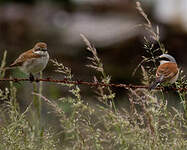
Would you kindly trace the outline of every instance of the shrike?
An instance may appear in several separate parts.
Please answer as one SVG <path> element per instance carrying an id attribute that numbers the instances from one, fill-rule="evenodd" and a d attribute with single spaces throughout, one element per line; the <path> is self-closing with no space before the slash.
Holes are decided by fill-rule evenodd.
<path id="1" fill-rule="evenodd" d="M 35 46 L 31 49 L 23 53 L 8 67 L 4 68 L 5 70 L 8 69 L 16 68 L 20 68 L 20 70 L 30 75 L 29 78 L 32 81 L 34 81 L 34 77 L 33 74 L 35 74 L 43 70 L 46 66 L 49 60 L 49 55 L 47 49 L 47 44 L 43 42 L 39 42 L 35 44 Z"/>
<path id="2" fill-rule="evenodd" d="M 156 75 L 156 79 L 149 87 L 150 91 L 151 90 L 155 88 L 160 84 L 163 83 L 172 84 L 176 82 L 178 78 L 179 74 L 179 69 L 176 62 L 175 58 L 168 54 L 161 54 L 163 55 L 159 56 L 160 62 L 160 64 L 158 68 L 157 67 Z"/>

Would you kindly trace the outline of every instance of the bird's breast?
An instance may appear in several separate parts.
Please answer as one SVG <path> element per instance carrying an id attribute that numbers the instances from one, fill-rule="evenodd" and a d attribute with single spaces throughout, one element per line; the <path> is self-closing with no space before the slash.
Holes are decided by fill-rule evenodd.
<path id="1" fill-rule="evenodd" d="M 22 71 L 26 73 L 32 73 L 34 74 L 39 72 L 43 70 L 43 68 L 44 70 L 48 62 L 49 58 L 48 52 L 46 55 L 36 58 L 32 58 L 24 62 L 22 67 L 21 68 Z"/>

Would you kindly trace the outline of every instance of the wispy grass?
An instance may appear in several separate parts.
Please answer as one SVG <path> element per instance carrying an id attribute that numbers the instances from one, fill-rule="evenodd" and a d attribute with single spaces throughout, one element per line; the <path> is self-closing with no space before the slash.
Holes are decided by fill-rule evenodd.
<path id="1" fill-rule="evenodd" d="M 40 149 L 45 149 L 47 150 L 56 149 L 55 146 L 56 141 L 53 139 L 54 135 L 53 134 L 49 129 L 44 130 L 43 136 L 36 136 L 35 131 L 35 127 L 32 123 L 31 125 L 30 122 L 27 117 L 27 112 L 28 114 L 31 110 L 32 112 L 31 106 L 32 104 L 29 105 L 26 110 L 22 113 L 20 112 L 19 105 L 17 102 L 16 95 L 16 88 L 12 85 L 14 84 L 10 83 L 10 89 L 0 90 L 0 96 L 1 100 L 4 100 L 4 104 L 1 107 L 1 118 L 3 114 L 7 114 L 6 117 L 0 119 L 4 122 L 0 125 L 0 149 L 13 150 L 23 150 L 27 149 L 31 150 Z"/>
<path id="2" fill-rule="evenodd" d="M 147 37 L 145 35 L 144 38 L 144 48 L 146 51 L 148 55 L 149 56 L 142 56 L 143 60 L 138 64 L 137 68 L 134 69 L 133 75 L 136 73 L 137 69 L 141 66 L 143 74 L 143 78 L 145 79 L 146 77 L 146 80 L 142 80 L 145 82 L 141 82 L 147 85 L 148 85 L 155 80 L 155 76 L 154 72 L 156 72 L 157 66 L 156 64 L 157 60 L 158 54 L 160 55 L 168 52 L 165 48 L 164 44 L 160 41 L 160 36 L 159 27 L 157 26 L 154 28 L 150 20 L 147 15 L 142 8 L 140 2 L 136 2 L 136 7 L 138 11 L 145 20 L 146 22 L 141 25 L 145 30 L 146 31 L 149 33 Z M 176 83 L 176 87 L 178 88 L 182 88 L 186 86 L 187 84 L 186 76 L 183 74 L 183 70 L 181 69 L 180 68 L 180 73 L 178 81 Z M 186 93 L 187 92 L 178 90 L 177 93 L 178 91 L 179 96 L 185 112 L 185 116 L 187 119 L 187 104 Z M 158 45 L 157 47 L 155 44 L 156 42 Z M 162 93 L 163 95 L 165 94 L 163 93 Z"/>
<path id="3" fill-rule="evenodd" d="M 82 37 L 82 38 L 87 47 L 87 50 L 92 53 L 92 57 L 87 57 L 88 60 L 90 60 L 91 64 L 87 65 L 87 67 L 92 68 L 101 73 L 101 77 L 100 81 L 95 75 L 94 78 L 94 82 L 98 82 L 98 81 L 102 82 L 106 84 L 109 84 L 111 80 L 111 76 L 107 75 L 104 69 L 104 66 L 102 62 L 98 56 L 97 51 L 93 44 L 91 44 L 89 40 L 82 34 L 79 35 Z M 116 108 L 114 100 L 115 96 L 115 93 L 113 93 L 110 87 L 100 87 L 100 85 L 97 89 L 96 94 L 100 97 L 98 97 L 104 104 L 109 105 L 113 108 L 114 108 L 114 111 L 117 111 Z"/>
<path id="4" fill-rule="evenodd" d="M 3 68 L 5 67 L 6 63 L 6 61 L 7 51 L 4 51 L 4 52 L 1 64 L 0 69 L 0 79 L 4 78 L 5 74 L 5 70 Z"/>
<path id="5" fill-rule="evenodd" d="M 129 89 L 128 98 L 130 105 L 130 109 L 119 109 L 115 107 L 115 111 L 109 107 L 105 107 L 99 104 L 88 104 L 87 101 L 86 93 L 83 93 L 78 85 L 70 84 L 60 84 L 64 90 L 64 86 L 68 90 L 70 95 L 54 99 L 50 99 L 42 94 L 41 89 L 43 85 L 40 85 L 40 91 L 37 90 L 30 93 L 39 98 L 50 107 L 55 119 L 60 127 L 57 131 L 54 126 L 43 128 L 42 127 L 38 128 L 38 118 L 32 118 L 28 115 L 34 110 L 32 109 L 33 103 L 31 103 L 22 113 L 20 110 L 17 98 L 17 89 L 10 81 L 10 87 L 0 90 L 0 99 L 2 103 L 0 110 L 0 149 L 15 150 L 36 150 L 40 149 L 45 150 L 70 150 L 68 149 L 75 150 L 79 149 L 84 150 L 112 150 L 117 149 L 121 150 L 125 149 L 140 150 L 151 149 L 155 150 L 160 149 L 166 150 L 170 149 L 181 150 L 186 150 L 187 144 L 187 124 L 183 112 L 172 107 L 172 112 L 168 110 L 167 100 L 159 97 L 146 89 Z M 111 83 L 110 78 L 105 71 L 101 60 L 98 56 L 96 49 L 83 34 L 81 35 L 92 56 L 89 58 L 90 62 L 89 67 L 94 69 L 100 73 L 99 77 L 93 77 L 95 82 Z M 100 86 L 97 91 L 100 95 L 94 99 L 101 101 L 108 106 L 114 106 L 115 93 L 109 88 L 103 87 Z M 54 65 L 56 72 L 64 78 L 71 81 L 74 77 L 70 68 L 61 63 L 56 60 L 51 60 Z M 150 70 L 144 64 L 141 64 L 143 80 L 142 79 L 142 84 L 148 84 L 150 81 Z M 152 29 L 152 25 L 148 18 L 138 3 L 137 7 L 146 20 L 148 30 Z M 180 87 L 187 83 L 184 78 L 180 78 L 176 85 Z M 155 49 L 149 40 L 149 46 L 145 47 L 149 52 Z M 151 36 L 155 36 L 155 40 L 159 40 L 158 29 L 155 34 L 150 31 Z M 147 60 L 151 59 L 153 55 L 156 60 L 156 58 L 154 51 Z M 181 98 L 185 100 L 185 93 L 181 92 Z M 107 102 L 112 99 L 112 104 Z M 4 68 L 5 58 L 2 65 Z M 53 85 L 55 89 L 57 85 Z"/>

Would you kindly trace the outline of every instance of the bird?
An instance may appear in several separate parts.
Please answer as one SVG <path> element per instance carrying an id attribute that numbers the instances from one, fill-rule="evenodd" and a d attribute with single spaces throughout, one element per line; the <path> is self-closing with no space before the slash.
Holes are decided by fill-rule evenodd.
<path id="1" fill-rule="evenodd" d="M 179 74 L 179 69 L 176 61 L 174 57 L 168 54 L 163 54 L 158 57 L 158 58 L 160 62 L 160 64 L 157 69 L 156 74 L 156 78 L 154 82 L 149 86 L 149 90 L 155 89 L 158 85 L 162 83 L 171 84 L 175 83 L 177 81 Z"/>
<path id="2" fill-rule="evenodd" d="M 12 64 L 7 67 L 3 68 L 6 70 L 9 69 L 18 68 L 23 72 L 27 74 L 29 74 L 29 78 L 31 82 L 34 81 L 34 74 L 35 74 L 43 70 L 44 70 L 47 65 L 49 60 L 49 56 L 47 46 L 47 44 L 43 42 L 37 42 L 33 48 L 24 52 L 21 54 L 19 56 Z"/>

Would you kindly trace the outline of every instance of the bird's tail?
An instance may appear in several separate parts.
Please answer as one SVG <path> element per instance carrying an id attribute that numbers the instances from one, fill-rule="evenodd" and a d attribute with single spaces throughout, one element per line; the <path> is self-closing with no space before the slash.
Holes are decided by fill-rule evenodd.
<path id="1" fill-rule="evenodd" d="M 156 81 L 154 82 L 149 86 L 149 90 L 153 90 L 154 89 L 158 86 L 159 82 Z"/>
<path id="2" fill-rule="evenodd" d="M 159 84 L 163 82 L 163 78 L 161 77 L 159 78 L 158 78 L 149 86 L 149 90 L 152 90 L 156 88 Z"/>

